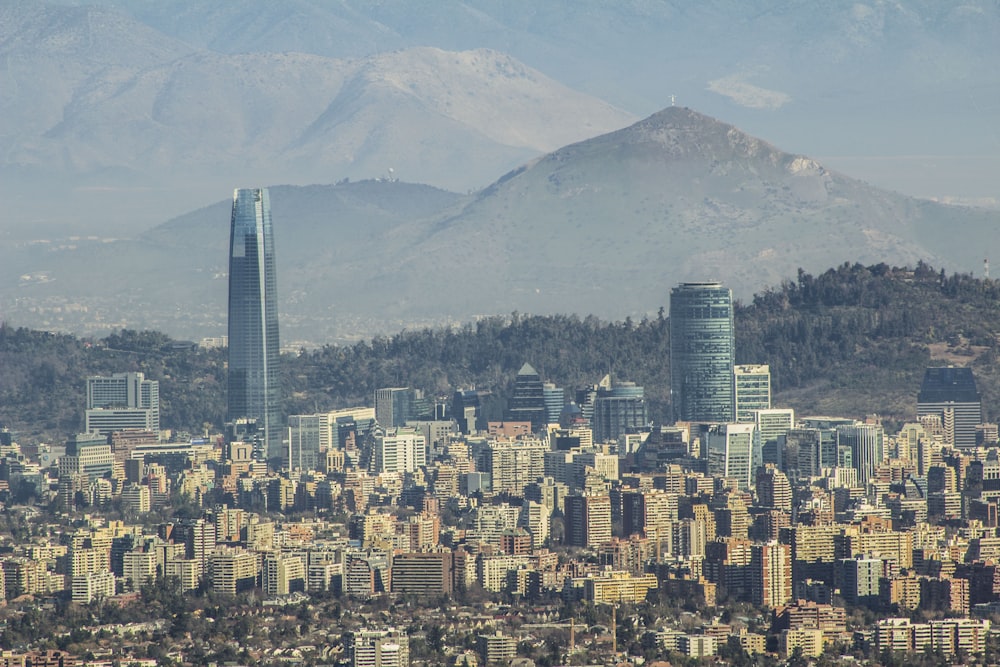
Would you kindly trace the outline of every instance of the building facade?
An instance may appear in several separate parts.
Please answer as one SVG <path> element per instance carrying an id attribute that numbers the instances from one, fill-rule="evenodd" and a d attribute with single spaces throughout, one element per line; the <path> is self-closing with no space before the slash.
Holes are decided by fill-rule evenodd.
<path id="1" fill-rule="evenodd" d="M 671 396 L 674 418 L 679 421 L 730 422 L 734 420 L 733 371 L 735 356 L 734 320 L 731 290 L 716 282 L 683 283 L 672 290 L 670 300 L 670 370 Z"/>
<path id="2" fill-rule="evenodd" d="M 971 368 L 933 367 L 926 370 L 917 400 L 917 417 L 928 415 L 940 416 L 944 429 L 945 443 L 960 448 L 976 448 L 976 427 L 983 423 L 982 402 Z"/>
<path id="3" fill-rule="evenodd" d="M 85 417 L 85 432 L 98 432 L 105 436 L 115 431 L 126 430 L 140 430 L 158 433 L 160 428 L 159 399 L 158 381 L 146 380 L 142 372 L 130 372 L 128 373 L 117 373 L 110 376 L 92 376 L 87 378 L 87 393 Z"/>

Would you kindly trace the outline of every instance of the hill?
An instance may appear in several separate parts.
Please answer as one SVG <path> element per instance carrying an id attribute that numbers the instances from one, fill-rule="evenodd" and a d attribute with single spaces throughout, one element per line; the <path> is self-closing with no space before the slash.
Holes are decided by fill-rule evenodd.
<path id="1" fill-rule="evenodd" d="M 914 418 L 916 394 L 925 366 L 955 364 L 972 366 L 983 395 L 987 419 L 1000 418 L 1000 372 L 997 367 L 1000 283 L 940 272 L 922 263 L 911 269 L 845 264 L 815 276 L 801 271 L 796 279 L 762 292 L 736 310 L 738 363 L 770 363 L 777 405 L 794 407 L 799 414 L 831 414 L 860 417 L 877 410 L 891 425 Z M 413 330 L 342 346 L 331 346 L 282 358 L 289 414 L 369 403 L 375 387 L 408 385 L 445 397 L 455 388 L 475 386 L 495 393 L 501 405 L 521 365 L 528 360 L 546 378 L 567 389 L 592 384 L 606 373 L 644 385 L 653 420 L 667 415 L 669 395 L 669 321 L 662 317 L 614 322 L 571 316 L 527 316 L 514 313 L 454 328 Z M 98 342 L 0 326 L 0 419 L 23 436 L 57 440 L 81 426 L 85 376 L 136 369 L 161 382 L 164 427 L 199 430 L 207 422 L 219 427 L 225 407 L 224 354 L 174 345 L 161 333 L 122 331 Z"/>
<path id="2" fill-rule="evenodd" d="M 566 146 L 507 174 L 486 189 L 468 197 L 386 179 L 329 186 L 277 187 L 272 194 L 283 341 L 319 344 L 444 323 L 457 324 L 499 312 L 588 313 L 604 319 L 641 318 L 656 312 L 674 283 L 703 278 L 724 280 L 742 299 L 794 275 L 799 267 L 813 273 L 845 261 L 911 265 L 923 260 L 951 271 L 970 272 L 980 268 L 984 250 L 994 243 L 1000 213 L 924 202 L 877 189 L 828 169 L 809 157 L 787 153 L 728 124 L 682 107 L 670 107 L 624 129 Z M 223 201 L 172 221 L 135 239 L 110 241 L 99 238 L 17 246 L 0 256 L 0 306 L 11 323 L 97 335 L 119 328 L 152 328 L 192 338 L 223 334 L 229 204 Z"/>

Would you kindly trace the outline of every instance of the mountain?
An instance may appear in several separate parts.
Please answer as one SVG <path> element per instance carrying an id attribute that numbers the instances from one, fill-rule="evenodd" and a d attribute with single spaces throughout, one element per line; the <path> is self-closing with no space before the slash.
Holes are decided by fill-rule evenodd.
<path id="1" fill-rule="evenodd" d="M 359 58 L 417 46 L 433 46 L 453 52 L 486 47 L 506 53 L 563 83 L 644 117 L 665 105 L 673 94 L 679 103 L 727 119 L 755 135 L 767 137 L 793 152 L 833 159 L 836 168 L 870 177 L 882 186 L 921 196 L 976 195 L 997 201 L 996 188 L 988 176 L 1000 167 L 1000 149 L 992 121 L 1000 110 L 1000 39 L 1000 5 L 993 0 L 942 2 L 935 0 L 835 0 L 819 3 L 778 0 L 659 0 L 652 2 L 609 0 L 508 0 L 440 0 L 433 2 L 348 0 L 332 3 L 321 0 L 248 0 L 238 3 L 220 3 L 209 0 L 90 0 L 98 4 L 112 5 L 165 34 L 205 49 L 223 53 L 296 51 L 336 58 Z"/>
<path id="2" fill-rule="evenodd" d="M 622 130 L 567 146 L 514 170 L 476 195 L 465 196 L 387 179 L 307 188 L 286 186 L 272 189 L 283 340 L 319 343 L 432 324 L 465 322 L 483 315 L 511 312 L 592 314 L 605 318 L 642 317 L 666 306 L 670 286 L 682 281 L 712 278 L 726 281 L 740 297 L 795 276 L 799 267 L 811 272 L 846 262 L 914 265 L 921 260 L 950 271 L 975 272 L 1000 223 L 999 213 L 931 203 L 880 190 L 830 170 L 808 157 L 787 153 L 730 125 L 685 108 L 670 107 Z M 180 336 L 220 335 L 225 329 L 225 267 L 230 203 L 225 201 L 168 222 L 133 240 L 79 239 L 73 242 L 24 245 L 0 261 L 1 306 L 10 323 L 94 333 L 117 327 L 156 328 Z M 102 275 L 100 288 L 74 278 L 89 271 Z"/>
<path id="3" fill-rule="evenodd" d="M 30 224 L 35 228 L 70 218 L 76 233 L 120 233 L 150 226 L 243 184 L 332 182 L 346 178 L 398 177 L 463 191 L 481 187 L 522 162 L 564 144 L 627 125 L 635 116 L 559 83 L 504 53 L 487 49 L 452 51 L 418 46 L 346 59 L 291 51 L 218 52 L 161 33 L 124 12 L 98 5 L 64 6 L 20 1 L 0 6 L 0 89 L 6 91 L 0 103 L 0 191 L 13 209 L 0 233 Z"/>
<path id="4" fill-rule="evenodd" d="M 794 275 L 799 267 L 812 271 L 843 262 L 914 264 L 921 259 L 952 270 L 973 271 L 981 265 L 981 249 L 995 237 L 1000 214 L 925 202 L 878 189 L 835 172 L 808 157 L 786 153 L 727 124 L 688 109 L 673 106 L 627 128 L 566 147 L 505 176 L 451 218 L 414 224 L 403 230 L 408 260 L 393 268 L 393 283 L 401 286 L 393 292 L 397 303 L 409 298 L 415 312 L 426 313 L 437 305 L 419 297 L 426 290 L 436 294 L 461 276 L 460 291 L 452 287 L 446 312 L 577 312 L 617 318 L 648 313 L 665 304 L 670 286 L 684 280 L 722 279 L 745 299 L 756 290 Z M 435 259 L 446 251 L 453 257 L 444 271 Z"/>

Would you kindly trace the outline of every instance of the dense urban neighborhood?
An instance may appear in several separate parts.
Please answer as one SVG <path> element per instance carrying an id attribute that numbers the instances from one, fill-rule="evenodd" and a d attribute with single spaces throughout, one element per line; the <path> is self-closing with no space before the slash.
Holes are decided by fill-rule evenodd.
<path id="1" fill-rule="evenodd" d="M 414 387 L 378 387 L 364 406 L 286 416 L 268 409 L 263 392 L 234 408 L 230 374 L 230 413 L 222 432 L 184 433 L 160 425 L 160 383 L 135 370 L 86 377 L 83 429 L 62 443 L 48 444 L 0 430 L 3 519 L 3 660 L 10 665 L 242 664 L 381 665 L 747 664 L 992 662 L 999 646 L 991 625 L 1000 611 L 998 512 L 1000 473 L 997 424 L 988 423 L 972 368 L 928 366 L 912 398 L 916 420 L 888 425 L 873 410 L 862 417 L 807 416 L 773 405 L 770 365 L 736 363 L 732 293 L 711 282 L 678 284 L 670 293 L 670 420 L 651 419 L 644 386 L 610 375 L 584 387 L 560 388 L 523 362 L 499 416 L 490 392 L 469 387 L 432 395 Z M 227 346 L 232 370 L 233 338 L 202 343 Z"/>

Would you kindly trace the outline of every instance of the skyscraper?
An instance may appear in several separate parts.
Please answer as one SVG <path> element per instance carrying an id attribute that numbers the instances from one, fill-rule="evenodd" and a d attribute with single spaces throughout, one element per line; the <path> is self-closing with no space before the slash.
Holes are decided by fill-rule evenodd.
<path id="1" fill-rule="evenodd" d="M 246 417 L 256 419 L 265 441 L 265 451 L 269 459 L 283 457 L 282 436 L 284 430 L 282 425 L 277 300 L 275 258 L 269 197 L 267 189 L 239 189 L 234 191 L 229 262 L 228 341 L 228 421 Z"/>
<path id="2" fill-rule="evenodd" d="M 924 377 L 917 400 L 917 415 L 940 415 L 944 427 L 946 443 L 959 448 L 976 448 L 976 426 L 983 422 L 981 394 L 978 392 L 972 369 L 957 367 L 932 367 L 926 369 Z"/>
<path id="3" fill-rule="evenodd" d="M 644 397 L 644 388 L 632 382 L 622 382 L 614 384 L 611 389 L 599 389 L 595 401 L 592 421 L 593 441 L 600 443 L 616 439 L 630 429 L 637 429 L 647 425 L 646 403 Z"/>
<path id="4" fill-rule="evenodd" d="M 546 422 L 546 407 L 544 391 L 544 385 L 538 374 L 530 364 L 525 363 L 517 374 L 513 394 L 508 403 L 507 420 L 512 421 L 530 422 L 533 433 L 539 431 Z"/>
<path id="5" fill-rule="evenodd" d="M 670 300 L 670 362 L 671 396 L 674 418 L 681 421 L 730 422 L 734 420 L 733 371 L 735 358 L 734 321 L 731 290 L 716 282 L 681 283 L 672 290 Z"/>

